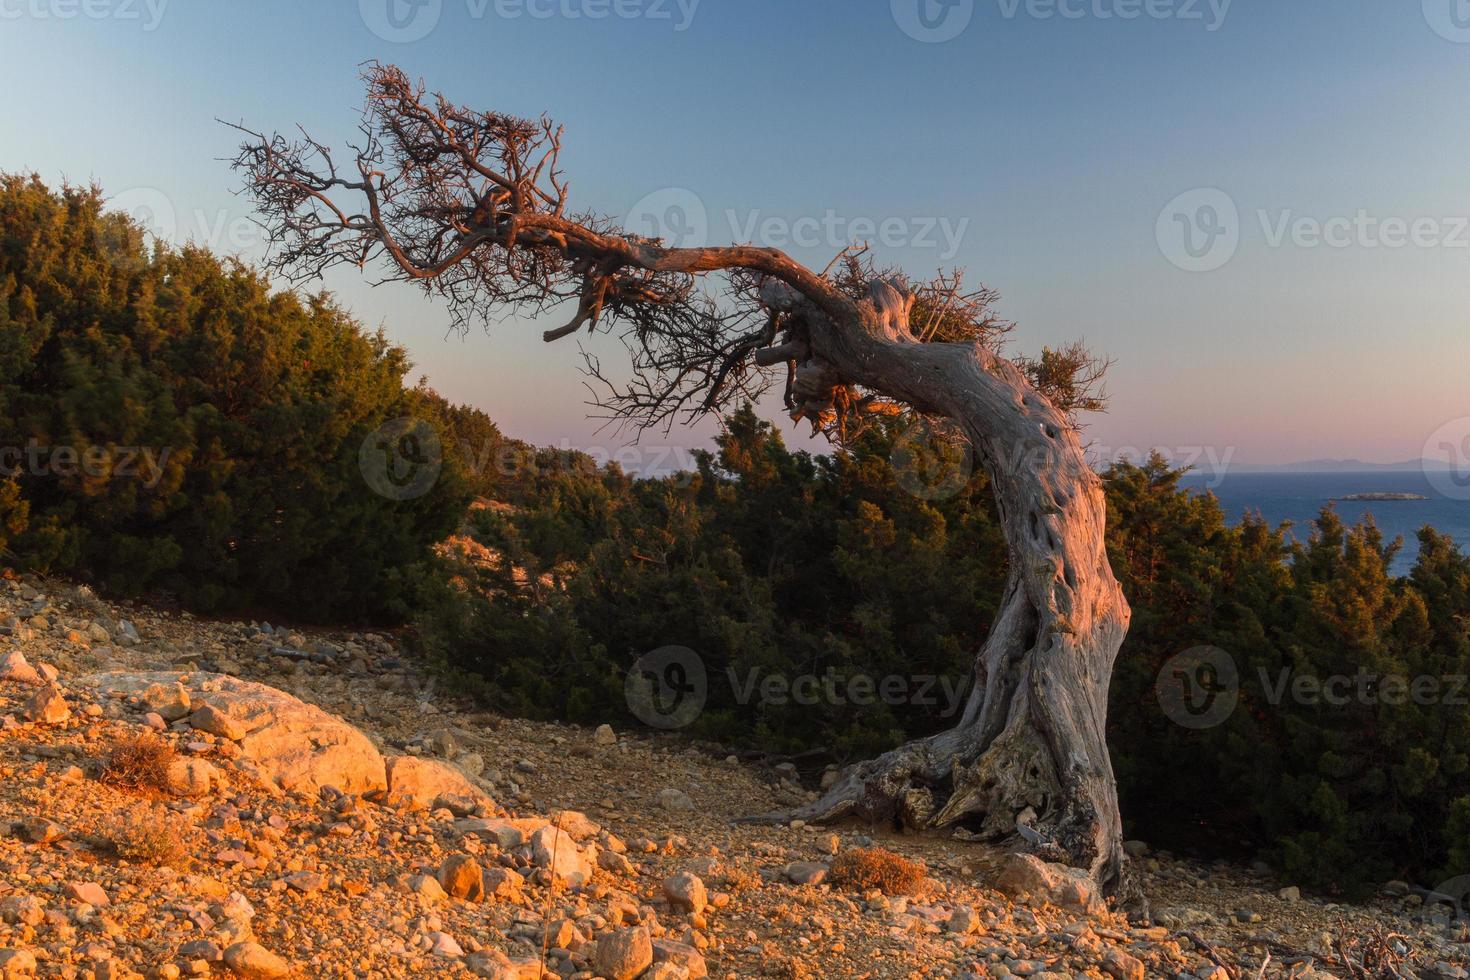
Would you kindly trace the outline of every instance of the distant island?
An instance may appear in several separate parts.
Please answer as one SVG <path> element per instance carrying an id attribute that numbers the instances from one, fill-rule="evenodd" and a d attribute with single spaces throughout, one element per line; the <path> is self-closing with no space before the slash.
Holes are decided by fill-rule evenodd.
<path id="1" fill-rule="evenodd" d="M 1367 493 L 1357 493 L 1331 498 L 1336 501 L 1353 502 L 1378 502 L 1401 501 L 1423 501 L 1430 498 L 1420 494 L 1409 492 L 1369 492 Z"/>

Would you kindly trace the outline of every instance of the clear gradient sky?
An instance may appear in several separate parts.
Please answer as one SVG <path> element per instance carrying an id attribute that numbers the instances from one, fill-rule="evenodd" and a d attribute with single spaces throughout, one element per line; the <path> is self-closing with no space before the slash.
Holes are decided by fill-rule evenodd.
<path id="1" fill-rule="evenodd" d="M 878 257 L 921 275 L 951 264 L 998 288 L 1020 352 L 1081 337 L 1114 359 L 1112 413 L 1093 420 L 1088 433 L 1100 448 L 1209 446 L 1240 461 L 1269 463 L 1328 456 L 1383 461 L 1418 458 L 1431 432 L 1470 413 L 1470 116 L 1470 19 L 1459 0 L 773 0 L 413 0 L 0 0 L 0 169 L 100 184 L 125 207 L 164 211 L 162 230 L 249 257 L 258 251 L 226 164 L 236 141 L 216 116 L 274 130 L 301 123 L 329 142 L 349 134 L 361 100 L 356 67 L 367 58 L 395 62 L 462 102 L 563 120 L 574 206 L 626 216 L 644 201 L 702 206 L 710 242 L 752 237 L 824 266 L 849 232 L 874 237 Z M 486 334 L 446 337 L 447 315 L 406 285 L 373 288 L 344 274 L 328 284 L 367 326 L 384 326 L 444 395 L 484 407 L 509 434 L 543 443 L 602 448 L 626 442 L 588 420 L 574 340 L 543 346 L 537 326 L 511 318 Z M 704 446 L 711 428 L 643 440 Z M 610 364 L 617 346 L 594 342 Z"/>

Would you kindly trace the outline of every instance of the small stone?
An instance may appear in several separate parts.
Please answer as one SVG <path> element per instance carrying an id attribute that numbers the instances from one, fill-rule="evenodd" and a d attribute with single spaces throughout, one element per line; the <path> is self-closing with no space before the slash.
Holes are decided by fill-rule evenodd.
<path id="1" fill-rule="evenodd" d="M 41 817 L 32 817 L 25 820 L 20 826 L 19 835 L 24 839 L 32 843 L 42 844 L 51 843 L 66 835 L 66 830 L 59 824 Z"/>
<path id="2" fill-rule="evenodd" d="M 248 733 L 245 726 L 231 716 L 209 704 L 205 704 L 189 716 L 189 723 L 194 729 L 234 741 L 238 741 Z"/>
<path id="3" fill-rule="evenodd" d="M 709 975 L 704 957 L 694 946 L 667 939 L 653 940 L 654 969 L 665 966 L 673 966 L 677 971 L 674 975 L 686 977 L 690 980 L 701 980 Z"/>
<path id="4" fill-rule="evenodd" d="M 593 958 L 593 967 L 597 974 L 610 980 L 633 980 L 650 967 L 653 961 L 653 952 L 651 939 L 648 929 L 642 926 L 620 929 L 603 935 L 598 941 Z"/>
<path id="5" fill-rule="evenodd" d="M 1143 980 L 1145 975 L 1143 963 L 1131 955 L 1119 949 L 1112 949 L 1106 955 L 1102 964 L 1102 969 L 1117 980 Z"/>
<path id="6" fill-rule="evenodd" d="M 446 899 L 447 895 L 437 879 L 428 875 L 418 874 L 410 877 L 406 884 L 408 892 L 421 896 L 431 902 L 440 902 Z"/>
<path id="7" fill-rule="evenodd" d="M 815 886 L 821 884 L 827 876 L 829 869 L 825 864 L 818 862 L 797 862 L 785 867 L 784 873 L 788 880 L 797 885 L 806 886 Z"/>
<path id="8" fill-rule="evenodd" d="M 606 724 L 602 724 L 595 731 L 593 737 L 594 743 L 601 746 L 609 746 L 616 745 L 618 740 L 616 733 L 610 725 Z"/>
<path id="9" fill-rule="evenodd" d="M 225 964 L 233 971 L 246 980 L 271 980 L 288 976 L 291 971 L 291 966 L 286 960 L 256 943 L 247 941 L 236 943 L 225 950 L 223 956 Z"/>
<path id="10" fill-rule="evenodd" d="M 313 894 L 322 890 L 325 885 L 325 879 L 318 873 L 306 871 L 301 871 L 285 876 L 284 883 L 290 888 L 303 894 Z"/>
<path id="11" fill-rule="evenodd" d="M 1278 896 L 1281 900 L 1288 902 L 1295 902 L 1300 900 L 1300 890 L 1298 886 L 1289 886 L 1279 889 Z"/>
<path id="12" fill-rule="evenodd" d="M 55 685 L 51 684 L 41 689 L 27 700 L 21 707 L 19 713 L 23 720 L 44 724 L 59 724 L 70 718 L 70 709 L 60 691 Z"/>
<path id="13" fill-rule="evenodd" d="M 191 700 L 188 691 L 180 684 L 176 682 L 172 684 L 155 684 L 148 687 L 142 694 L 142 703 L 147 711 L 155 713 L 167 722 L 177 721 L 187 716 L 191 709 Z"/>
<path id="14" fill-rule="evenodd" d="M 13 650 L 0 659 L 0 681 L 4 681 L 31 686 L 38 686 L 43 682 L 39 673 L 29 664 L 21 651 Z"/>
<path id="15" fill-rule="evenodd" d="M 176 795 L 188 798 L 198 797 L 208 795 L 213 787 L 221 781 L 220 773 L 214 766 L 205 760 L 193 758 L 177 758 L 171 762 L 167 770 L 167 781 L 170 791 Z"/>
<path id="16" fill-rule="evenodd" d="M 969 907 L 959 907 L 954 910 L 945 925 L 946 932 L 963 936 L 979 932 L 981 928 L 981 921 L 974 909 Z"/>
<path id="17" fill-rule="evenodd" d="M 430 946 L 430 951 L 433 955 L 448 959 L 458 959 L 464 957 L 465 953 L 463 949 L 452 936 L 441 931 L 429 934 Z"/>
<path id="18" fill-rule="evenodd" d="M 689 812 L 695 810 L 695 805 L 691 798 L 683 791 L 673 788 L 668 788 L 660 792 L 656 798 L 657 805 L 662 809 L 673 812 Z"/>
<path id="19" fill-rule="evenodd" d="M 16 980 L 23 977 L 30 977 L 34 975 L 37 967 L 37 962 L 34 955 L 30 951 L 23 949 L 0 949 L 0 978 L 7 980 Z"/>
<path id="20" fill-rule="evenodd" d="M 439 871 L 438 880 L 444 891 L 453 898 L 471 901 L 483 901 L 485 894 L 483 870 L 475 859 L 466 855 L 453 855 L 446 860 Z"/>
<path id="21" fill-rule="evenodd" d="M 109 905 L 109 899 L 103 888 L 95 883 L 71 883 L 66 886 L 65 891 L 68 897 L 91 906 L 99 908 Z"/>
<path id="22" fill-rule="evenodd" d="M 663 883 L 663 892 L 671 907 L 677 910 L 697 915 L 703 912 L 708 905 L 708 896 L 706 887 L 700 877 L 688 872 L 681 872 L 666 879 Z"/>

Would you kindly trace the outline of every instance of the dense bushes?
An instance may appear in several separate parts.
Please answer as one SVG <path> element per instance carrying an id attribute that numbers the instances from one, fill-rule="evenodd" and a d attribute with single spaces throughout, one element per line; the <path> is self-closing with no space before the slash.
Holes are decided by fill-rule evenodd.
<path id="1" fill-rule="evenodd" d="M 1470 797 L 1470 562 L 1446 537 L 1424 530 L 1418 561 L 1406 579 L 1393 579 L 1388 571 L 1394 550 L 1371 524 L 1347 528 L 1331 510 L 1324 511 L 1307 542 L 1293 545 L 1255 519 L 1226 529 L 1214 499 L 1183 495 L 1174 474 L 1157 460 L 1143 468 L 1121 468 L 1112 475 L 1113 560 L 1135 607 L 1134 627 L 1114 677 L 1112 738 L 1127 817 L 1160 841 L 1195 848 L 1239 847 L 1263 851 L 1296 879 L 1345 888 L 1407 875 L 1431 882 L 1470 870 L 1464 835 Z M 1172 656 L 1201 644 L 1224 650 L 1238 675 L 1238 704 L 1221 723 L 1202 727 L 1175 724 L 1159 709 L 1154 679 Z"/>
<path id="2" fill-rule="evenodd" d="M 498 599 L 489 605 L 448 595 L 430 617 L 422 636 L 438 655 L 487 680 L 486 688 L 506 709 L 601 721 L 624 712 L 624 675 L 641 654 L 672 645 L 697 651 L 709 679 L 708 705 L 692 729 L 710 735 L 747 737 L 786 751 L 826 745 L 845 755 L 886 749 L 907 732 L 940 727 L 961 705 L 969 675 L 968 652 L 980 639 L 1002 588 L 1001 539 L 981 481 L 948 499 L 927 502 L 902 489 L 888 460 L 896 432 L 870 432 L 857 452 L 828 458 L 788 451 L 776 433 L 747 409 L 732 418 L 715 454 L 700 454 L 697 472 L 660 480 L 632 481 L 615 472 L 571 465 L 538 469 L 539 503 L 512 513 L 482 512 L 480 537 L 508 559 L 501 568 L 483 571 L 481 585 Z M 767 685 L 799 679 L 801 688 L 774 691 Z"/>
<path id="3" fill-rule="evenodd" d="M 911 446 L 899 429 L 870 433 L 848 453 L 825 458 L 787 450 L 776 433 L 745 410 L 690 477 L 636 482 L 615 472 L 568 465 L 541 472 L 533 506 L 482 514 L 478 534 L 507 560 L 478 574 L 493 603 L 450 589 L 423 623 L 422 639 L 441 659 L 482 678 L 485 695 L 509 710 L 595 722 L 628 717 L 623 679 L 639 656 L 670 645 L 696 650 L 708 675 L 708 701 L 689 732 L 793 753 L 819 748 L 848 761 L 948 726 L 1003 585 L 1004 548 L 981 475 L 953 496 L 913 493 Z M 1470 870 L 1464 832 L 1470 828 L 1470 710 L 1451 679 L 1425 704 L 1379 696 L 1387 677 L 1457 677 L 1470 672 L 1470 562 L 1445 539 L 1427 531 L 1413 575 L 1398 581 L 1388 574 L 1391 551 L 1371 524 L 1348 529 L 1328 510 L 1302 544 L 1255 518 L 1230 527 L 1214 498 L 1185 492 L 1177 474 L 1157 458 L 1142 466 L 1118 465 L 1108 473 L 1111 559 L 1134 608 L 1133 627 L 1115 670 L 1110 735 L 1129 832 L 1178 849 L 1268 857 L 1304 883 L 1343 888 L 1405 874 L 1422 879 Z M 1236 667 L 1238 705 L 1213 726 L 1180 725 L 1160 705 L 1157 682 L 1170 658 L 1197 647 L 1218 647 Z M 1298 696 L 1290 685 L 1339 675 L 1354 678 L 1348 704 Z M 903 679 L 867 704 L 853 704 L 854 677 Z M 786 684 L 805 675 L 823 681 L 811 699 Z M 786 681 L 763 690 L 762 679 L 774 675 Z"/>
<path id="4" fill-rule="evenodd" d="M 437 419 L 439 403 L 402 383 L 409 364 L 403 351 L 362 330 L 324 296 L 305 301 L 271 290 L 260 274 L 197 249 L 150 248 L 139 229 L 123 216 L 105 213 L 99 192 L 70 188 L 54 194 L 34 179 L 6 175 L 0 178 L 0 436 L 6 480 L 0 483 L 0 537 L 18 560 L 32 567 L 92 578 L 115 593 L 166 592 L 199 609 L 260 607 L 303 618 L 391 618 L 406 613 L 413 566 L 460 520 L 468 490 L 452 453 L 427 493 L 399 500 L 374 492 L 363 472 L 378 462 L 362 450 L 367 436 L 388 420 L 409 416 Z"/>

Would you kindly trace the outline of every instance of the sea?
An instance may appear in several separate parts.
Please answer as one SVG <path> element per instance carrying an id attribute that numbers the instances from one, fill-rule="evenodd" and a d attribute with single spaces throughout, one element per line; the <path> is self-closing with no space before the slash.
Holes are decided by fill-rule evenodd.
<path id="1" fill-rule="evenodd" d="M 1451 536 L 1463 551 L 1470 550 L 1470 488 L 1453 495 L 1444 492 L 1445 480 L 1419 471 L 1334 472 L 1255 472 L 1227 471 L 1223 476 L 1202 470 L 1185 475 L 1183 484 L 1195 492 L 1214 492 L 1231 523 L 1238 522 L 1247 512 L 1259 512 L 1270 523 L 1292 522 L 1296 538 L 1305 540 L 1312 531 L 1311 523 L 1326 504 L 1346 495 L 1369 493 L 1415 493 L 1428 499 L 1415 501 L 1367 502 L 1336 500 L 1334 506 L 1341 517 L 1350 525 L 1370 513 L 1388 541 L 1401 536 L 1404 543 L 1391 568 L 1394 575 L 1408 574 L 1418 553 L 1417 530 L 1427 525 Z"/>

